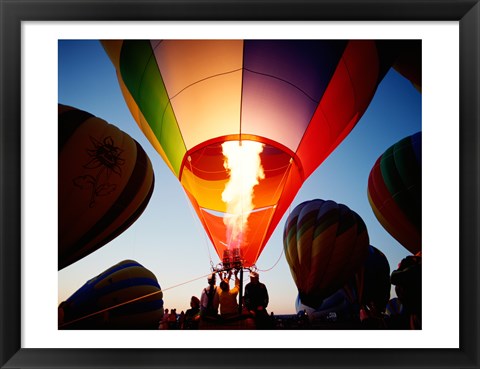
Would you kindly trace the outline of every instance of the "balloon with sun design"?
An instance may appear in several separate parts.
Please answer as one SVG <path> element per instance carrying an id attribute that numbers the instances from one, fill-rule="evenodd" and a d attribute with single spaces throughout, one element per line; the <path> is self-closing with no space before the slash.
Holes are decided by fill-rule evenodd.
<path id="1" fill-rule="evenodd" d="M 154 174 L 150 160 L 141 146 L 127 134 L 111 124 L 91 114 L 72 107 L 59 104 L 58 111 L 59 145 L 58 150 L 58 268 L 62 269 L 95 251 L 119 235 L 138 219 L 149 202 L 154 186 Z"/>

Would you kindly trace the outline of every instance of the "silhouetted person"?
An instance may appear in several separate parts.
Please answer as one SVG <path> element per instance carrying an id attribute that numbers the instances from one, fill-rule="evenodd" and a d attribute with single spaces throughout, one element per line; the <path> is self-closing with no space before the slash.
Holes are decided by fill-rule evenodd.
<path id="1" fill-rule="evenodd" d="M 268 305 L 269 301 L 268 291 L 266 287 L 263 283 L 259 282 L 259 275 L 255 272 L 250 272 L 250 281 L 245 287 L 245 291 L 244 295 L 245 301 L 245 305 L 250 312 L 255 318 L 256 323 L 258 329 L 265 329 L 270 327 L 270 320 L 266 309 Z"/>
<path id="2" fill-rule="evenodd" d="M 390 323 L 392 328 L 407 329 L 422 329 L 421 321 L 422 311 L 422 269 L 421 256 L 406 256 L 400 263 L 397 269 L 391 273 L 391 282 L 395 287 L 396 294 L 403 307 L 405 316 L 402 321 L 402 315 L 396 316 L 397 322 L 393 316 Z"/>
<path id="3" fill-rule="evenodd" d="M 190 306 L 191 308 L 186 310 L 185 314 L 184 321 L 183 329 L 198 329 L 200 316 L 200 301 L 196 296 L 192 296 L 190 302 Z"/>
<path id="4" fill-rule="evenodd" d="M 231 275 L 231 271 L 229 272 L 227 277 L 222 279 L 220 286 L 219 296 L 220 308 L 220 313 L 222 318 L 230 318 L 239 315 L 239 309 L 237 299 L 237 295 L 239 294 L 240 286 L 240 281 L 238 277 L 238 270 L 236 270 L 234 274 L 235 276 L 235 283 L 234 287 L 230 289 L 229 280 Z"/>
<path id="5" fill-rule="evenodd" d="M 203 289 L 201 296 L 200 313 L 202 318 L 218 318 L 219 296 L 219 287 L 215 285 L 216 280 L 214 272 L 207 277 L 208 286 Z"/>

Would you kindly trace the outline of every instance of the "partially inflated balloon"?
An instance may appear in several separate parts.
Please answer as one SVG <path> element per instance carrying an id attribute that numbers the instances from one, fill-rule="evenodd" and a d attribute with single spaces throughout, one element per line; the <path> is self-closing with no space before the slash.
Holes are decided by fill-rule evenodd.
<path id="1" fill-rule="evenodd" d="M 325 159 L 349 133 L 365 112 L 380 82 L 391 65 L 396 48 L 396 41 L 298 40 L 123 40 L 102 42 L 116 69 L 120 86 L 129 109 L 141 129 L 182 185 L 219 256 L 234 248 L 240 249 L 245 267 L 253 265 L 304 181 Z"/>
<path id="2" fill-rule="evenodd" d="M 308 306 L 303 303 L 299 295 L 297 297 L 295 303 L 295 308 L 297 313 L 305 311 L 311 321 L 335 322 L 340 321 L 348 321 L 357 318 L 358 320 L 359 312 L 358 294 L 353 282 L 352 282 L 339 289 L 322 301 L 319 306 Z"/>
<path id="3" fill-rule="evenodd" d="M 58 226 L 58 268 L 61 269 L 79 260 L 103 246 L 122 233 L 135 222 L 142 213 L 150 200 L 154 186 L 154 175 L 151 163 L 143 148 L 130 136 L 113 125 L 84 111 L 58 104 L 58 117 L 59 138 L 58 147 L 58 203 L 59 209 Z"/>
<path id="4" fill-rule="evenodd" d="M 344 205 L 335 202 L 318 199 L 304 202 L 295 207 L 287 219 L 283 235 L 285 255 L 302 302 L 310 307 L 318 307 L 324 299 L 345 285 L 357 272 L 361 267 L 366 259 L 369 245 L 369 237 L 365 224 L 359 215 Z"/>
<path id="5" fill-rule="evenodd" d="M 155 275 L 137 262 L 130 260 L 124 260 L 90 280 L 64 302 L 60 306 L 62 310 L 63 320 L 60 324 L 60 329 L 157 329 L 163 314 L 163 294 Z"/>
<path id="6" fill-rule="evenodd" d="M 389 263 L 385 255 L 380 250 L 370 244 L 367 257 L 363 267 L 362 273 L 363 271 L 361 300 L 362 305 L 367 306 L 374 304 L 377 311 L 384 311 L 390 298 L 390 291 L 391 287 L 390 278 L 390 268 Z"/>
<path id="7" fill-rule="evenodd" d="M 379 157 L 370 173 L 368 183 L 368 199 L 375 215 L 383 227 L 400 243 L 408 250 L 414 254 L 421 252 L 422 225 L 421 221 L 422 213 L 422 184 L 421 131 L 401 140 L 390 147 Z"/>

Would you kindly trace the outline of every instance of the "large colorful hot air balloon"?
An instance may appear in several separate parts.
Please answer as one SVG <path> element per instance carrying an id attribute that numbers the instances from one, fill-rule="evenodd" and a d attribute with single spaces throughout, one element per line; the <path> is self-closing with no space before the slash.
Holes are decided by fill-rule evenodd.
<path id="1" fill-rule="evenodd" d="M 386 150 L 377 160 L 370 173 L 368 181 L 368 199 L 375 215 L 383 227 L 401 244 L 414 255 L 421 251 L 422 231 L 421 217 L 422 213 L 422 184 L 421 131 L 399 141 Z"/>
<path id="2" fill-rule="evenodd" d="M 84 111 L 58 104 L 58 115 L 59 139 L 58 144 L 58 204 L 59 208 L 58 227 L 58 268 L 62 269 L 95 251 L 119 235 L 138 219 L 150 200 L 154 186 L 154 174 L 150 160 L 141 146 L 127 134 L 111 124 Z"/>
<path id="3" fill-rule="evenodd" d="M 285 256 L 294 280 L 298 289 L 300 298 L 303 304 L 313 307 L 318 307 L 324 299 L 342 287 L 353 278 L 366 259 L 369 245 L 369 237 L 365 224 L 359 215 L 344 205 L 331 201 L 317 199 L 304 202 L 296 206 L 289 215 L 285 224 L 283 237 L 284 243 Z"/>
<path id="4" fill-rule="evenodd" d="M 245 268 L 254 264 L 279 221 L 303 183 L 348 134 L 365 112 L 381 80 L 392 64 L 396 43 L 387 41 L 305 40 L 109 40 L 102 43 L 116 69 L 120 86 L 127 104 L 138 125 L 182 185 L 220 258 L 228 251 L 239 254 Z"/>
<path id="5" fill-rule="evenodd" d="M 64 302 L 60 304 L 59 312 L 63 315 L 59 325 L 59 329 L 158 329 L 158 323 L 163 316 L 163 294 L 157 279 L 153 273 L 134 260 L 124 260 L 88 281 L 78 290 Z"/>

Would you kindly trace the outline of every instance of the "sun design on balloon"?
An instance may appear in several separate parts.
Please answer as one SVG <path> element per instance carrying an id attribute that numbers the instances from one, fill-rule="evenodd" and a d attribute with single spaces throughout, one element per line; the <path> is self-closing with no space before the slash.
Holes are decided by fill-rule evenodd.
<path id="1" fill-rule="evenodd" d="M 91 188 L 91 194 L 89 206 L 94 208 L 97 196 L 104 196 L 108 195 L 116 190 L 117 185 L 109 182 L 113 173 L 121 177 L 122 173 L 122 167 L 125 163 L 125 159 L 121 158 L 123 150 L 115 145 L 114 140 L 109 136 L 100 141 L 90 135 L 90 139 L 93 145 L 93 149 L 86 150 L 90 158 L 89 162 L 82 166 L 86 169 L 98 169 L 95 175 L 88 174 L 76 177 L 74 180 L 74 185 L 82 189 Z"/>

